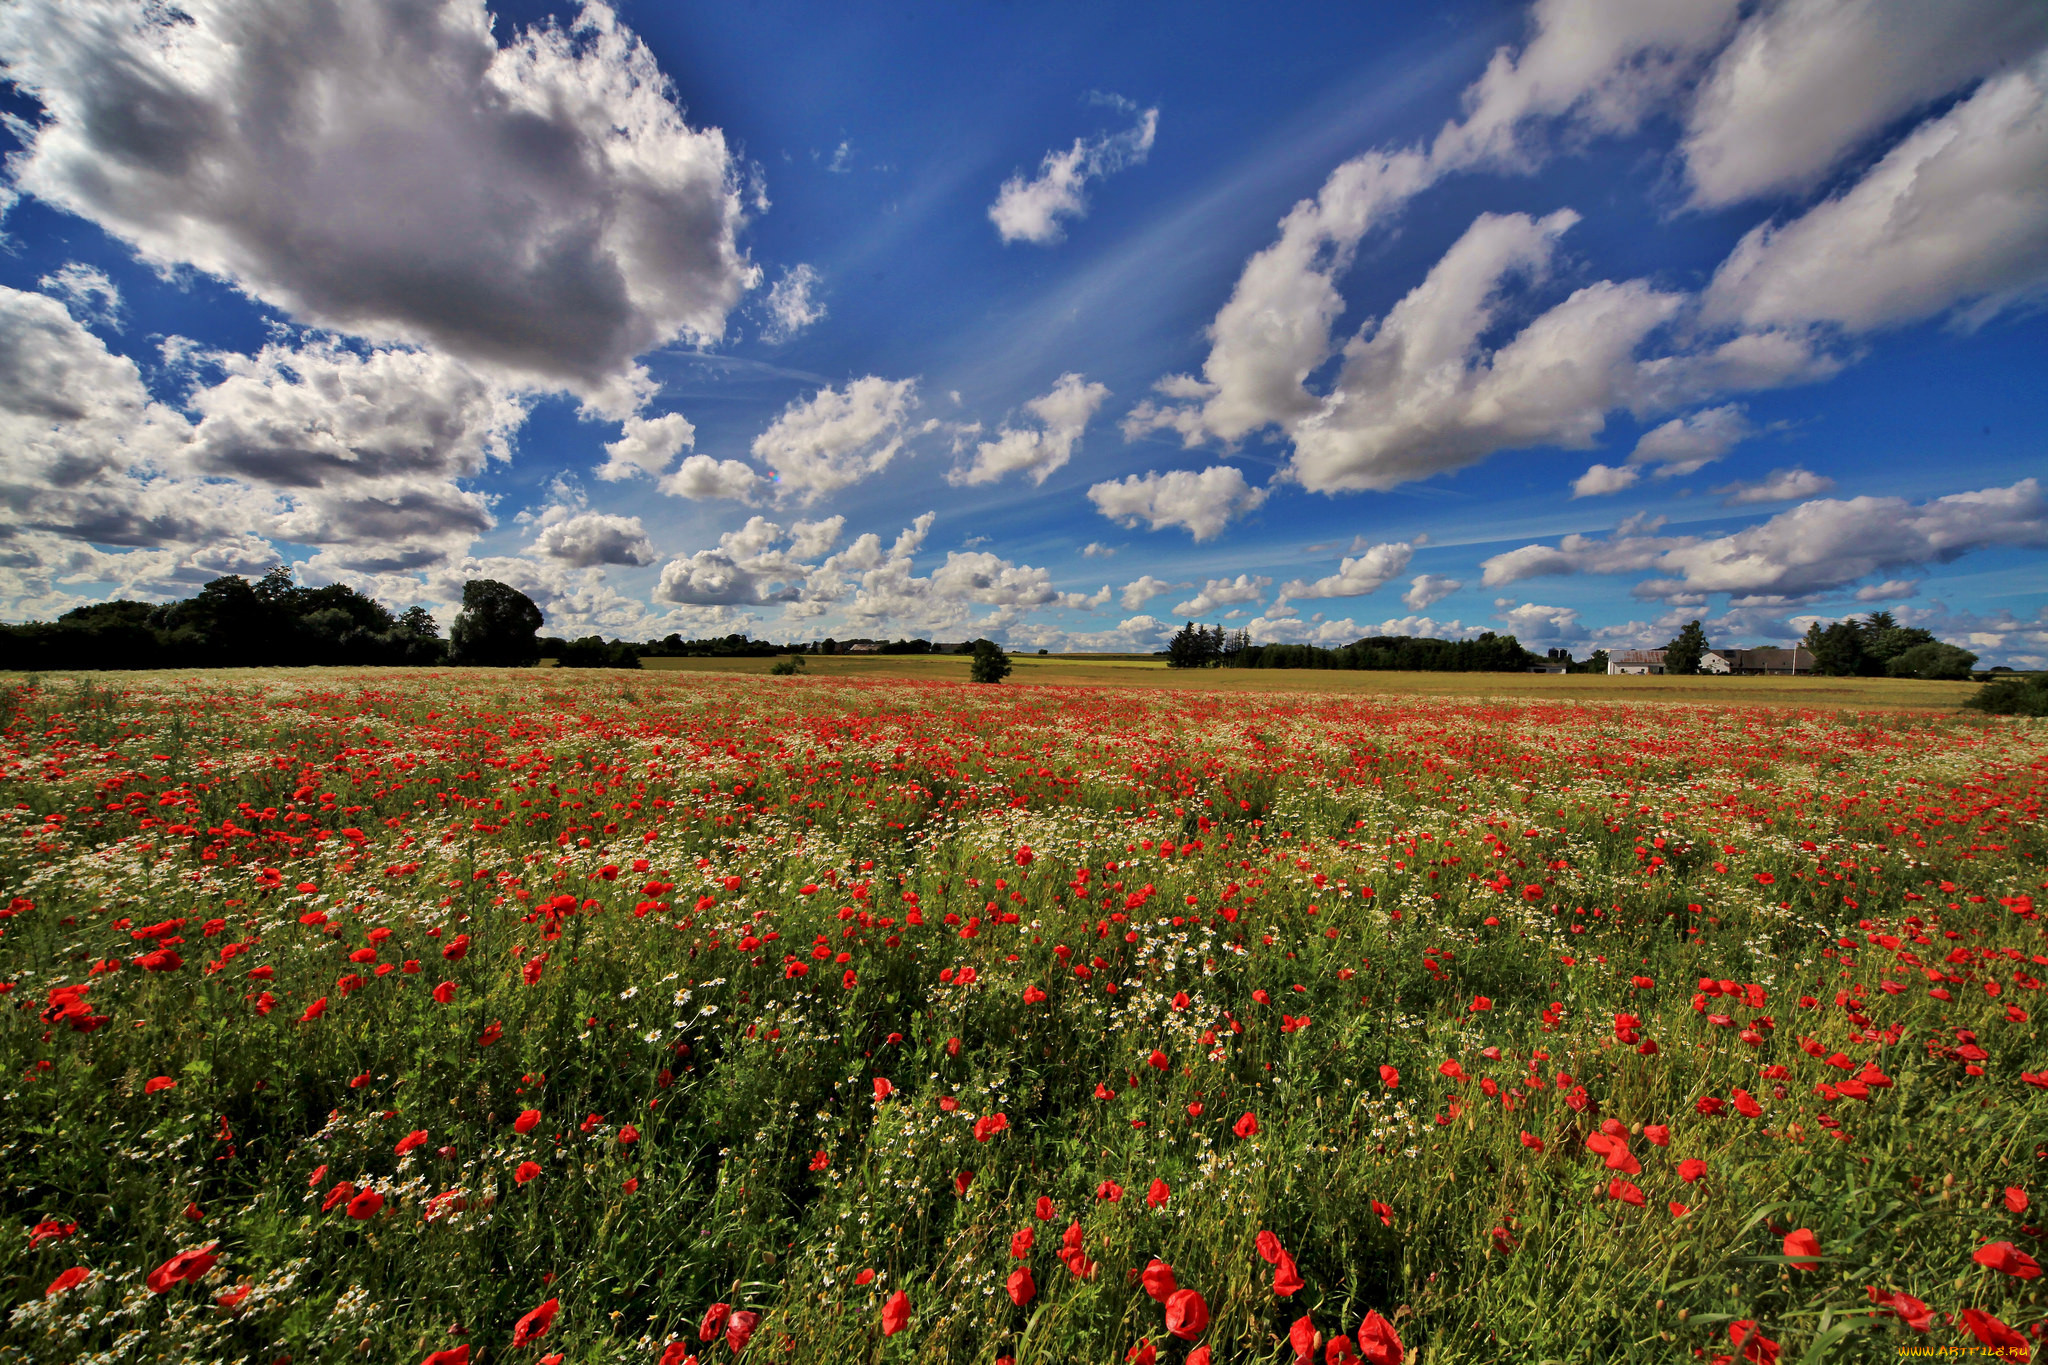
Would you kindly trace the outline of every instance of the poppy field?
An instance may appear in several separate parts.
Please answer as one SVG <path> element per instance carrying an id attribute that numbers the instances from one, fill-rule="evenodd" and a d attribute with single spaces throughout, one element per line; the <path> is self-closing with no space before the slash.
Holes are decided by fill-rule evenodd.
<path id="1" fill-rule="evenodd" d="M 692 674 L 332 670 L 0 683 L 0 1359 L 10 1362 L 1014 1362 L 1887 1362 L 1921 1349 L 2031 1360 L 2048 1328 L 2039 1259 L 2048 1255 L 2048 1039 L 2042 1034 L 2048 732 L 2036 723 L 1926 713 L 1069 688 Z"/>

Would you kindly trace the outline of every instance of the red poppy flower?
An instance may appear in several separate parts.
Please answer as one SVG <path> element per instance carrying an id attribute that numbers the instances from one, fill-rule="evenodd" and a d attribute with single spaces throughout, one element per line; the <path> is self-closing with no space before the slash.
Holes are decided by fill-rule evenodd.
<path id="1" fill-rule="evenodd" d="M 1520 1134 L 1519 1140 L 1524 1147 L 1538 1153 L 1544 1152 L 1545 1144 L 1541 1139 L 1523 1130 Z"/>
<path id="2" fill-rule="evenodd" d="M 1674 1201 L 1667 1201 L 1667 1210 L 1674 1219 L 1684 1217 L 1690 1211 L 1688 1206 Z"/>
<path id="3" fill-rule="evenodd" d="M 179 1252 L 147 1275 L 146 1283 L 151 1292 L 162 1295 L 178 1283 L 196 1281 L 215 1265 L 218 1259 L 213 1253 L 213 1247 L 218 1243 L 210 1243 L 206 1247 Z"/>
<path id="4" fill-rule="evenodd" d="M 523 1316 L 515 1323 L 512 1341 L 513 1348 L 521 1347 L 546 1334 L 551 1327 L 560 1307 L 559 1298 L 551 1298 Z"/>
<path id="5" fill-rule="evenodd" d="M 529 1109 L 522 1112 L 514 1121 L 513 1126 L 516 1131 L 522 1134 L 531 1132 L 540 1122 L 543 1114 L 537 1109 Z"/>
<path id="6" fill-rule="evenodd" d="M 1028 1266 L 1020 1266 L 1011 1272 L 1006 1281 L 1006 1290 L 1013 1303 L 1020 1308 L 1028 1305 L 1036 1295 L 1037 1289 L 1033 1275 Z"/>
<path id="7" fill-rule="evenodd" d="M 92 1273 L 89 1268 L 82 1266 L 74 1266 L 60 1273 L 47 1288 L 45 1292 L 45 1299 L 53 1298 L 85 1282 Z"/>
<path id="8" fill-rule="evenodd" d="M 1141 1274 L 1141 1280 L 1145 1293 L 1156 1301 L 1164 1304 L 1177 1288 L 1174 1271 L 1168 1263 L 1155 1258 L 1148 1262 Z"/>
<path id="9" fill-rule="evenodd" d="M 1156 1348 L 1148 1337 L 1127 1353 L 1126 1361 L 1133 1365 L 1156 1365 L 1157 1357 Z"/>
<path id="10" fill-rule="evenodd" d="M 963 1170 L 955 1174 L 954 1183 L 957 1196 L 964 1197 L 974 1178 L 975 1173 L 971 1170 Z"/>
<path id="11" fill-rule="evenodd" d="M 470 1349 L 468 1344 L 464 1343 L 455 1347 L 433 1352 L 423 1359 L 422 1365 L 469 1365 Z"/>
<path id="12" fill-rule="evenodd" d="M 1148 1206 L 1157 1208 L 1166 1205 L 1170 1199 L 1171 1191 L 1168 1185 L 1163 1179 L 1155 1178 L 1148 1190 L 1146 1201 Z"/>
<path id="13" fill-rule="evenodd" d="M 1440 1074 L 1455 1081 L 1461 1082 L 1468 1079 L 1460 1063 L 1454 1059 L 1448 1059 L 1439 1065 L 1438 1070 Z"/>
<path id="14" fill-rule="evenodd" d="M 726 1326 L 725 1337 L 728 1347 L 736 1354 L 745 1349 L 760 1321 L 760 1313 L 753 1310 L 735 1310 L 731 1314 Z"/>
<path id="15" fill-rule="evenodd" d="M 323 1015 L 327 1007 L 327 997 L 321 997 L 311 1002 L 300 1017 L 299 1022 L 304 1023 L 316 1020 Z"/>
<path id="16" fill-rule="evenodd" d="M 1049 1197 L 1041 1196 L 1037 1199 L 1034 1211 L 1037 1218 L 1042 1221 L 1049 1221 L 1055 1214 L 1055 1204 Z"/>
<path id="17" fill-rule="evenodd" d="M 66 1224 L 50 1220 L 39 1221 L 31 1230 L 29 1248 L 31 1252 L 44 1243 L 61 1240 L 75 1234 L 78 1226 L 75 1222 Z"/>
<path id="18" fill-rule="evenodd" d="M 253 1287 L 245 1282 L 230 1290 L 224 1291 L 216 1295 L 215 1302 L 219 1306 L 231 1309 L 238 1307 L 253 1291 Z"/>
<path id="19" fill-rule="evenodd" d="M 2041 1268 L 2034 1258 L 2018 1250 L 2011 1242 L 2000 1241 L 1986 1244 L 1971 1256 L 1976 1263 L 2018 1279 L 2031 1280 L 2041 1277 Z"/>
<path id="20" fill-rule="evenodd" d="M 1164 1071 L 1170 1067 L 1170 1061 L 1166 1054 L 1162 1051 L 1154 1049 L 1148 1058 L 1148 1063 L 1152 1068 Z"/>
<path id="21" fill-rule="evenodd" d="M 1027 1225 L 1013 1235 L 1010 1245 L 1010 1253 L 1013 1259 L 1025 1259 L 1035 1242 L 1035 1231 L 1031 1226 Z"/>
<path id="22" fill-rule="evenodd" d="M 1492 1011 L 1493 1003 L 1490 998 L 1483 996 L 1476 996 L 1468 1007 L 1468 1012 L 1475 1013 Z"/>
<path id="23" fill-rule="evenodd" d="M 895 1088 L 889 1079 L 877 1076 L 873 1081 L 873 1089 L 876 1102 L 886 1101 L 894 1092 Z"/>
<path id="24" fill-rule="evenodd" d="M 1205 1345 L 1194 1347 L 1186 1358 L 1186 1365 L 1211 1365 L 1212 1358 L 1210 1348 Z"/>
<path id="25" fill-rule="evenodd" d="M 374 1189 L 367 1189 L 356 1195 L 348 1204 L 346 1210 L 347 1216 L 360 1221 L 369 1219 L 382 1209 L 385 1201 L 383 1195 Z"/>
<path id="26" fill-rule="evenodd" d="M 1651 1124 L 1644 1126 L 1642 1133 L 1643 1138 L 1653 1145 L 1660 1147 L 1668 1147 L 1670 1140 L 1670 1131 L 1668 1126 Z"/>
<path id="27" fill-rule="evenodd" d="M 394 1148 L 395 1155 L 403 1156 L 423 1145 L 430 1140 L 428 1130 L 413 1130 L 398 1141 Z"/>
<path id="28" fill-rule="evenodd" d="M 1330 1340 L 1325 1349 L 1325 1365 L 1359 1365 L 1360 1358 L 1354 1350 L 1350 1338 L 1340 1332 Z"/>
<path id="29" fill-rule="evenodd" d="M 1104 1180 L 1097 1188 L 1096 1195 L 1098 1199 L 1113 1203 L 1120 1202 L 1124 1194 L 1124 1189 L 1114 1181 Z"/>
<path id="30" fill-rule="evenodd" d="M 1753 1118 L 1760 1117 L 1763 1112 L 1761 1107 L 1747 1091 L 1737 1088 L 1732 1093 L 1733 1103 L 1738 1112 L 1746 1117 Z"/>
<path id="31" fill-rule="evenodd" d="M 144 1088 L 145 1095 L 153 1094 L 178 1087 L 178 1082 L 174 1079 L 167 1076 L 158 1076 L 146 1081 Z"/>
<path id="32" fill-rule="evenodd" d="M 1726 1112 L 1726 1102 L 1717 1097 L 1711 1096 L 1704 1096 L 1695 1103 L 1696 1111 L 1704 1116 L 1715 1116 Z"/>
<path id="33" fill-rule="evenodd" d="M 1962 1325 L 1985 1346 L 2025 1349 L 2029 1346 L 2027 1339 L 1995 1316 L 1974 1308 L 1964 1308 L 1961 1313 Z"/>
<path id="34" fill-rule="evenodd" d="M 457 983 L 450 981 L 444 981 L 436 986 L 432 992 L 432 997 L 437 1003 L 445 1005 L 451 1003 L 455 997 L 459 988 Z"/>
<path id="35" fill-rule="evenodd" d="M 1382 1064 L 1378 1069 L 1383 1083 L 1389 1089 L 1396 1089 L 1400 1082 L 1400 1072 L 1394 1066 Z"/>
<path id="36" fill-rule="evenodd" d="M 1609 1190 L 1610 1199 L 1626 1203 L 1636 1207 L 1644 1207 L 1645 1197 L 1640 1189 L 1632 1183 L 1618 1178 L 1610 1179 Z"/>
<path id="37" fill-rule="evenodd" d="M 685 1342 L 679 1340 L 668 1343 L 656 1365 L 691 1365 L 692 1359 Z"/>
<path id="38" fill-rule="evenodd" d="M 1308 1315 L 1303 1315 L 1292 1324 L 1289 1331 L 1289 1343 L 1295 1353 L 1296 1365 L 1312 1360 L 1317 1334 L 1312 1321 Z"/>
<path id="39" fill-rule="evenodd" d="M 1750 1365 L 1777 1365 L 1780 1352 L 1780 1343 L 1762 1336 L 1754 1320 L 1738 1320 L 1729 1324 L 1728 1330 L 1731 1343 L 1740 1350 L 1740 1359 Z"/>
<path id="40" fill-rule="evenodd" d="M 531 1160 L 520 1163 L 514 1172 L 514 1179 L 517 1184 L 523 1185 L 537 1178 L 543 1173 L 541 1167 Z"/>
<path id="41" fill-rule="evenodd" d="M 616 1140 L 622 1145 L 630 1145 L 636 1143 L 640 1137 L 640 1133 L 634 1125 L 629 1123 L 622 1126 Z"/>
<path id="42" fill-rule="evenodd" d="M 1357 1335 L 1360 1352 L 1367 1365 L 1399 1365 L 1405 1359 L 1403 1346 L 1392 1324 L 1379 1314 L 1377 1310 L 1370 1310 L 1358 1330 Z"/>
<path id="43" fill-rule="evenodd" d="M 710 1306 L 700 1324 L 699 1337 L 700 1342 L 711 1342 L 720 1335 L 731 1312 L 730 1304 L 718 1302 Z"/>
<path id="44" fill-rule="evenodd" d="M 2021 1187 L 2007 1186 L 2004 1191 L 2004 1203 L 2009 1212 L 2016 1214 L 2024 1213 L 2028 1209 L 2030 1201 L 2027 1192 Z"/>
<path id="45" fill-rule="evenodd" d="M 911 1311 L 907 1294 L 899 1289 L 885 1302 L 881 1311 L 881 1326 L 884 1337 L 891 1336 L 904 1329 L 908 1323 Z"/>
<path id="46" fill-rule="evenodd" d="M 1393 1209 L 1387 1205 L 1377 1200 L 1372 1200 L 1372 1208 L 1384 1226 L 1391 1227 L 1393 1223 Z"/>
<path id="47" fill-rule="evenodd" d="M 1282 1249 L 1275 1263 L 1275 1271 L 1273 1279 L 1273 1291 L 1282 1298 L 1290 1296 L 1304 1287 L 1304 1282 L 1299 1275 L 1294 1259 Z"/>
<path id="48" fill-rule="evenodd" d="M 986 1143 L 994 1136 L 1007 1130 L 1009 1125 L 1006 1115 L 998 1113 L 980 1118 L 975 1123 L 973 1132 L 976 1142 Z"/>
<path id="49" fill-rule="evenodd" d="M 1259 1123 L 1254 1113 L 1247 1111 L 1233 1126 L 1233 1131 L 1240 1139 L 1248 1139 L 1257 1135 L 1259 1131 Z"/>
<path id="50" fill-rule="evenodd" d="M 1786 1235 L 1783 1240 L 1784 1255 L 1792 1259 L 1792 1264 L 1796 1269 L 1809 1270 L 1818 1269 L 1821 1247 L 1811 1229 L 1800 1228 Z"/>
<path id="51" fill-rule="evenodd" d="M 1926 1303 L 1901 1291 L 1881 1292 L 1873 1286 L 1867 1286 L 1866 1291 L 1873 1305 L 1887 1307 L 1907 1326 L 1918 1333 L 1927 1333 L 1931 1328 L 1933 1317 L 1932 1311 Z"/>
<path id="52" fill-rule="evenodd" d="M 1194 1290 L 1182 1288 L 1172 1291 L 1165 1301 L 1165 1326 L 1169 1333 L 1185 1341 L 1192 1341 L 1206 1329 L 1209 1319 L 1209 1311 L 1203 1296 Z"/>
<path id="53" fill-rule="evenodd" d="M 1282 1246 L 1276 1235 L 1269 1231 L 1263 1230 L 1256 1235 L 1255 1244 L 1257 1252 L 1268 1264 L 1277 1264 L 1282 1252 Z"/>

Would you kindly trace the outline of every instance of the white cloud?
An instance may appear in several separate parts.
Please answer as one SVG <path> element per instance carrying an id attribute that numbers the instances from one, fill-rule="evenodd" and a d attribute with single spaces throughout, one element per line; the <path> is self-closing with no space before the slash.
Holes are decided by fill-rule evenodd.
<path id="1" fill-rule="evenodd" d="M 782 492 L 810 502 L 882 470 L 901 449 L 910 412 L 918 405 L 914 379 L 891 381 L 869 376 L 851 381 L 842 392 L 828 386 L 806 400 L 794 400 L 752 444 L 753 455 L 774 470 Z"/>
<path id="2" fill-rule="evenodd" d="M 1091 542 L 1082 547 L 1081 554 L 1087 558 L 1104 558 L 1113 557 L 1116 553 L 1115 548 L 1096 542 Z"/>
<path id="3" fill-rule="evenodd" d="M 1113 653 L 1148 653 L 1158 650 L 1175 629 L 1173 625 L 1149 615 L 1137 615 L 1119 622 L 1113 630 L 1097 632 L 1074 632 L 1066 636 L 1070 648 L 1092 652 Z"/>
<path id="4" fill-rule="evenodd" d="M 1360 596 L 1374 592 L 1405 571 L 1412 557 L 1413 546 L 1405 541 L 1371 545 L 1363 554 L 1342 559 L 1337 573 L 1314 581 L 1293 580 L 1283 586 L 1279 595 L 1280 600 Z"/>
<path id="5" fill-rule="evenodd" d="M 1595 462 L 1571 485 L 1573 498 L 1613 495 L 1635 485 L 1640 478 L 1638 469 L 1625 466 L 1615 467 Z"/>
<path id="6" fill-rule="evenodd" d="M 1932 316 L 1963 305 L 1962 321 L 1976 324 L 2048 287 L 2048 179 L 2039 170 L 2048 160 L 2048 54 L 2025 67 L 1988 79 L 1969 98 L 1913 131 L 1852 187 L 1786 224 L 1766 224 L 1751 231 L 1720 266 L 1704 298 L 1709 322 L 1738 322 L 1750 328 L 1828 322 L 1857 332 Z"/>
<path id="7" fill-rule="evenodd" d="M 557 506 L 545 514 L 533 545 L 534 552 L 573 567 L 584 568 L 600 565 L 644 566 L 653 562 L 657 556 L 639 518 L 584 511 L 573 512 Z"/>
<path id="8" fill-rule="evenodd" d="M 1494 619 L 1503 623 L 1508 631 L 1525 644 L 1549 644 L 1583 638 L 1578 612 L 1573 609 L 1529 603 L 1508 605 L 1513 599 L 1501 599 Z"/>
<path id="9" fill-rule="evenodd" d="M 2038 608 L 2032 617 L 2017 617 L 2008 609 L 1986 614 L 1950 608 L 1938 599 L 1921 608 L 1902 607 L 1895 613 L 1901 624 L 1928 629 L 1942 639 L 1962 645 L 1981 654 L 1979 664 L 1986 667 L 1999 663 L 2023 669 L 2048 669 L 2048 607 Z"/>
<path id="10" fill-rule="evenodd" d="M 1831 491 L 1836 486 L 1834 480 L 1798 467 L 1787 469 L 1774 469 L 1764 479 L 1752 482 L 1737 482 L 1715 488 L 1713 492 L 1724 496 L 1724 506 L 1735 506 L 1807 498 Z"/>
<path id="11" fill-rule="evenodd" d="M 120 290 L 102 270 L 76 262 L 71 262 L 38 279 L 37 288 L 63 301 L 75 317 L 113 327 L 119 326 L 122 303 Z"/>
<path id="12" fill-rule="evenodd" d="M 746 499 L 756 491 L 762 481 L 753 469 L 738 460 L 719 460 L 707 455 L 694 454 L 685 458 L 674 471 L 662 477 L 658 485 L 663 494 L 690 499 Z"/>
<path id="13" fill-rule="evenodd" d="M 987 214 L 1004 242 L 1025 241 L 1040 245 L 1055 245 L 1065 236 L 1061 219 L 1084 217 L 1087 209 L 1084 191 L 1088 182 L 1145 161 L 1157 135 L 1158 109 L 1138 110 L 1135 125 L 1123 132 L 1076 140 L 1069 149 L 1047 153 L 1035 178 L 1027 181 L 1020 172 L 1005 180 Z"/>
<path id="14" fill-rule="evenodd" d="M 1879 571 L 1951 561 L 1972 550 L 1997 546 L 2048 547 L 2048 502 L 2036 480 L 2026 478 L 2011 486 L 1955 494 L 1914 505 L 1901 498 L 1818 499 L 1800 505 L 1731 536 L 1675 547 L 1660 557 L 1659 566 L 1679 576 L 1637 584 L 1637 593 L 1655 596 L 1687 591 L 1795 596 L 1839 588 Z"/>
<path id="15" fill-rule="evenodd" d="M 629 416 L 623 420 L 621 439 L 606 444 L 607 462 L 595 472 L 600 479 L 618 481 L 644 475 L 660 476 L 677 454 L 694 443 L 695 427 L 682 413 L 672 412 L 653 417 Z"/>
<path id="16" fill-rule="evenodd" d="M 1920 586 L 1917 580 L 1888 580 L 1860 588 L 1854 594 L 1859 602 L 1901 601 L 1917 596 Z"/>
<path id="17" fill-rule="evenodd" d="M 1208 615 L 1221 605 L 1258 602 L 1272 582 L 1271 578 L 1240 574 L 1233 578 L 1210 579 L 1196 596 L 1175 606 L 1172 610 L 1172 615 L 1183 618 Z"/>
<path id="18" fill-rule="evenodd" d="M 1303 620 L 1293 614 L 1270 611 L 1263 616 L 1249 621 L 1246 627 L 1254 643 L 1303 643 L 1329 647 L 1347 645 L 1362 639 L 1376 637 L 1402 637 L 1450 639 L 1472 638 L 1481 632 L 1476 628 L 1466 627 L 1458 620 L 1441 621 L 1425 616 L 1416 615 L 1363 624 L 1349 618 L 1330 620 L 1319 617 Z"/>
<path id="19" fill-rule="evenodd" d="M 15 188 L 96 223 L 163 268 L 192 265 L 306 322 L 382 341 L 428 344 L 471 363 L 616 406 L 642 352 L 677 339 L 712 340 L 757 274 L 735 241 L 744 219 L 735 165 L 720 131 L 689 128 L 649 50 L 602 5 L 588 4 L 567 30 L 550 24 L 519 31 L 501 48 L 482 0 L 450 0 L 425 10 L 410 0 L 372 0 L 336 7 L 263 0 L 194 0 L 179 7 L 136 7 L 121 0 L 34 0 L 0 9 L 0 64 L 45 110 L 10 166 Z"/>
<path id="20" fill-rule="evenodd" d="M 1588 446 L 1604 426 L 1606 410 L 1635 396 L 1635 348 L 1684 305 L 1681 296 L 1655 291 L 1642 281 L 1588 285 L 1540 315 L 1510 341 L 1488 355 L 1481 340 L 1498 319 L 1505 282 L 1515 275 L 1541 275 L 1577 214 L 1562 210 L 1537 221 L 1525 215 L 1482 215 L 1378 327 L 1365 329 L 1345 347 L 1345 364 L 1320 410 L 1291 427 L 1295 445 L 1287 472 L 1312 491 L 1383 489 L 1470 464 L 1501 448 L 1534 445 Z"/>
<path id="21" fill-rule="evenodd" d="M 949 482 L 959 485 L 988 484 L 1014 472 L 1028 473 L 1034 484 L 1042 485 L 1050 474 L 1065 465 L 1085 428 L 1110 391 L 1103 384 L 1086 382 L 1081 374 L 1063 373 L 1051 391 L 1024 404 L 1039 425 L 1032 427 L 1001 427 L 994 441 L 980 443 L 970 467 L 948 475 Z"/>
<path id="22" fill-rule="evenodd" d="M 1462 581 L 1431 574 L 1422 574 L 1414 578 L 1408 591 L 1403 594 L 1401 601 L 1413 611 L 1419 612 L 1454 593 L 1464 586 Z"/>
<path id="23" fill-rule="evenodd" d="M 1948 562 L 1973 550 L 1997 546 L 2048 547 L 2048 502 L 2036 480 L 2026 479 L 2008 487 L 1958 493 L 1916 505 L 1900 498 L 1816 499 L 1730 535 L 1711 539 L 1654 535 L 1661 522 L 1627 522 L 1608 540 L 1568 535 L 1555 547 L 1532 545 L 1491 557 L 1483 563 L 1485 585 L 1498 586 L 1533 577 L 1583 572 L 1609 574 L 1657 569 L 1676 576 L 1640 581 L 1632 591 L 1644 597 L 1699 601 L 1711 593 L 1731 593 L 1737 605 L 1784 604 L 1843 587 L 1878 572 Z"/>
<path id="24" fill-rule="evenodd" d="M 1171 526 L 1186 527 L 1197 542 L 1216 537 L 1231 520 L 1262 505 L 1268 491 L 1248 486 L 1241 472 L 1232 466 L 1213 466 L 1198 474 L 1184 470 L 1148 474 L 1096 484 L 1089 489 L 1089 497 L 1102 515 L 1131 528 L 1143 521 L 1155 530 Z"/>
<path id="25" fill-rule="evenodd" d="M 1687 111 L 1681 149 L 1696 206 L 1720 207 L 1754 196 L 1806 189 L 1886 125 L 1923 104 L 1995 71 L 2048 42 L 2048 8 L 2000 0 L 1948 0 L 1931 6 L 1918 0 L 1788 0 L 1757 8 L 1718 56 Z"/>
<path id="26" fill-rule="evenodd" d="M 769 321 L 762 334 L 765 341 L 775 345 L 786 342 L 826 317 L 826 308 L 817 295 L 823 278 L 810 264 L 799 264 L 786 270 L 771 287 L 765 301 Z"/>
<path id="27" fill-rule="evenodd" d="M 740 565 L 730 554 L 720 550 L 704 550 L 672 560 L 663 567 L 654 594 L 657 601 L 700 606 L 757 604 L 767 600 L 765 579 Z"/>
<path id="28" fill-rule="evenodd" d="M 1126 611 L 1136 611 L 1152 598 L 1166 593 L 1183 584 L 1175 585 L 1147 574 L 1123 586 L 1118 600 Z"/>
<path id="29" fill-rule="evenodd" d="M 792 526 L 790 553 L 796 558 L 805 560 L 814 559 L 829 552 L 843 532 L 846 519 L 842 514 L 814 521 L 797 520 Z"/>
<path id="30" fill-rule="evenodd" d="M 1698 411 L 1666 422 L 1641 436 L 1628 461 L 1632 465 L 1657 464 L 1657 477 L 1685 476 L 1722 457 L 1727 451 L 1756 432 L 1739 404 L 1729 404 Z"/>

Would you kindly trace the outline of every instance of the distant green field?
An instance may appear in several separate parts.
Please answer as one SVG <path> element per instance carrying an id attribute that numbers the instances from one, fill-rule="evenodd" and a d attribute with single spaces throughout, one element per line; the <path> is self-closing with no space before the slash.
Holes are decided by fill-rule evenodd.
<path id="1" fill-rule="evenodd" d="M 1654 701 L 1856 709 L 1953 709 L 1974 692 L 1979 684 L 1874 678 L 1696 677 L 1215 669 L 1169 670 L 1162 659 L 1136 655 L 1015 655 L 1015 670 L 1006 685 L 1135 687 L 1254 693 L 1301 692 L 1353 695 L 1413 695 L 1595 701 Z M 969 663 L 965 656 L 806 656 L 806 672 L 815 677 L 967 681 Z M 767 674 L 773 659 L 649 658 L 643 662 L 647 670 Z"/>

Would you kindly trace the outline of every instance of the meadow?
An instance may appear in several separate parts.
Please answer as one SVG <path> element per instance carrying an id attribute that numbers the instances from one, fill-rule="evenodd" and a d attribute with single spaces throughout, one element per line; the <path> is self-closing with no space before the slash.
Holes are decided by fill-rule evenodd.
<path id="1" fill-rule="evenodd" d="M 56 678 L 0 683 L 0 1359 L 12 1362 L 1025 1362 L 1885 1362 L 1927 1346 L 2027 1360 L 2048 1328 L 2039 1275 L 2048 1188 L 2048 1047 L 2040 1027 L 2048 726 L 1931 710 L 1806 706 L 1590 701 L 1542 687 L 1618 680 L 1513 678 L 1519 696 L 1434 696 L 1295 673 L 1240 689 L 1050 684 L 1028 658 L 1002 687 L 856 673 L 775 679 L 714 671 L 287 670 Z"/>

